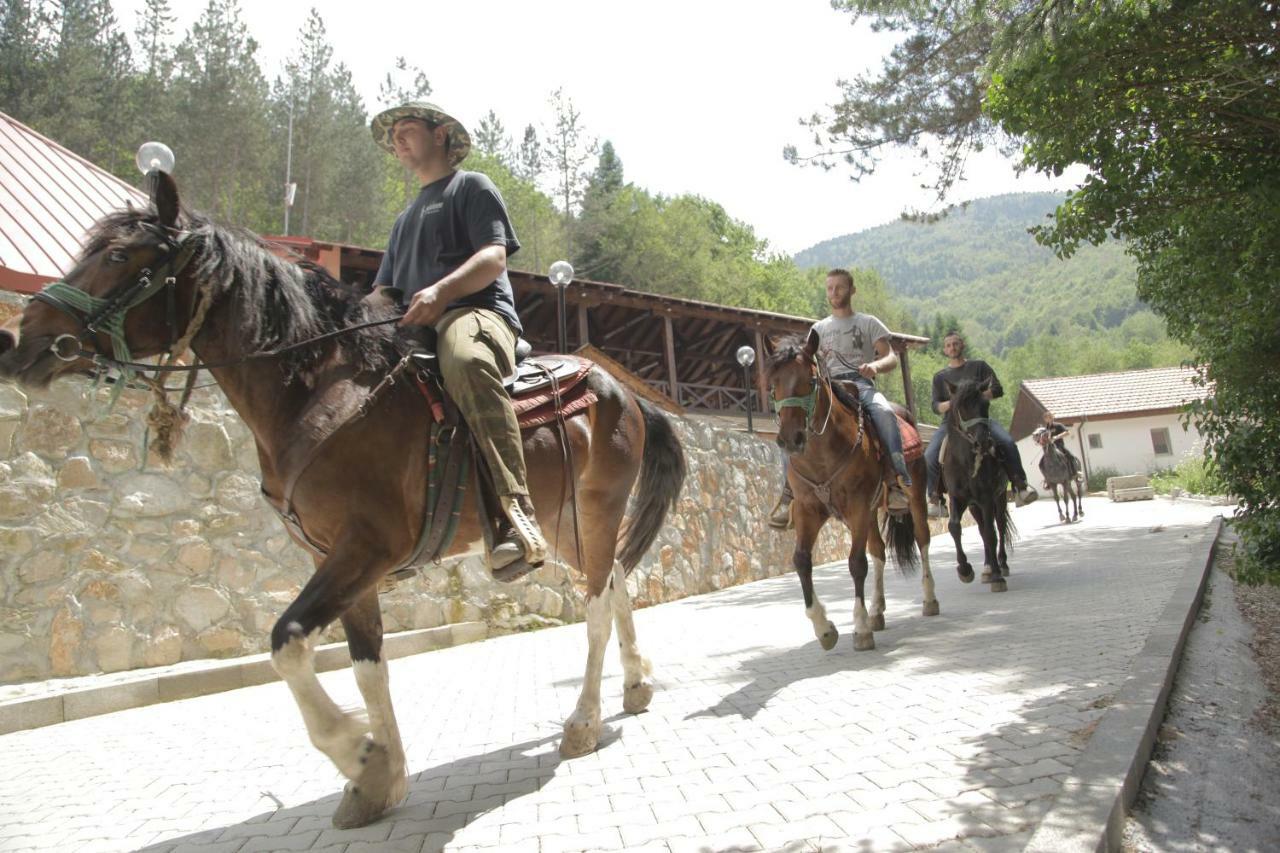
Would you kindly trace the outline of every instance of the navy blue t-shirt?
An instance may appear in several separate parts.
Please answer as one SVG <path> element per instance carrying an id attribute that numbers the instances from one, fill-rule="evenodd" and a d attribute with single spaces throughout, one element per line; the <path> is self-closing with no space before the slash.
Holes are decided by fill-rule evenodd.
<path id="1" fill-rule="evenodd" d="M 403 292 L 406 305 L 414 293 L 436 283 L 459 267 L 477 251 L 489 245 L 504 245 L 509 258 L 521 248 L 504 203 L 497 188 L 487 176 L 476 172 L 460 171 L 422 187 L 417 197 L 397 218 L 375 280 L 376 285 L 395 287 Z M 461 307 L 487 308 L 499 312 L 518 335 L 523 330 L 515 310 L 512 287 L 505 269 L 497 279 L 476 293 L 450 303 L 445 310 Z M 445 190 L 456 177 L 452 200 L 452 223 L 447 216 Z"/>

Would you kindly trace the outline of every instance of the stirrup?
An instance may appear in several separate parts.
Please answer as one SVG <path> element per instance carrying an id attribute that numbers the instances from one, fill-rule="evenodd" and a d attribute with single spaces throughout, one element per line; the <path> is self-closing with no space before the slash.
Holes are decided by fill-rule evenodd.
<path id="1" fill-rule="evenodd" d="M 547 544 L 536 521 L 521 507 L 518 495 L 502 495 L 500 499 L 501 508 L 511 523 L 517 538 L 524 547 L 524 560 L 533 567 L 545 562 L 546 557 Z"/>

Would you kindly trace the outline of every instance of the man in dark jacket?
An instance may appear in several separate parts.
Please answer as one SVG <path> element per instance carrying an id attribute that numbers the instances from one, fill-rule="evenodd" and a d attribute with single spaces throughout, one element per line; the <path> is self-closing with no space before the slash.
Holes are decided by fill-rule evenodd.
<path id="1" fill-rule="evenodd" d="M 934 412 L 944 416 L 940 426 L 933 436 L 925 455 L 928 473 L 928 491 L 931 503 L 939 504 L 943 501 L 940 492 L 940 452 L 943 440 L 947 433 L 947 419 L 945 415 L 951 406 L 948 385 L 954 387 L 966 380 L 978 383 L 990 381 L 990 388 L 985 392 L 979 415 L 989 419 L 989 401 L 1003 396 L 1003 388 L 993 370 L 985 361 L 965 359 L 965 341 L 958 332 L 952 331 L 943 340 L 943 352 L 948 358 L 948 366 L 934 374 L 932 385 L 932 407 Z M 1015 491 L 1015 504 L 1020 507 L 1035 501 L 1039 494 L 1029 486 L 1016 444 L 1004 427 L 996 420 L 989 420 L 991 433 L 996 443 L 1000 460 Z"/>

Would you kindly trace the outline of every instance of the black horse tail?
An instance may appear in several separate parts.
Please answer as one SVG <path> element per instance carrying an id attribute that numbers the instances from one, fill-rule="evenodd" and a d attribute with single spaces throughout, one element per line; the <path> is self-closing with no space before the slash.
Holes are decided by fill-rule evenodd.
<path id="1" fill-rule="evenodd" d="M 1009 509 L 1007 500 L 1000 496 L 995 502 L 995 520 L 997 532 L 1000 540 L 1006 543 L 1013 543 L 1018 537 L 1018 532 Z"/>
<path id="2" fill-rule="evenodd" d="M 621 539 L 618 558 L 627 573 L 635 567 L 654 541 L 665 520 L 668 511 L 673 509 L 681 491 L 686 474 L 685 456 L 679 439 L 666 415 L 648 401 L 637 398 L 646 426 L 645 442 L 637 489 L 633 499 L 633 508 Z"/>
<path id="3" fill-rule="evenodd" d="M 920 564 L 915 535 L 913 515 L 909 513 L 897 516 L 887 513 L 885 543 L 892 553 L 896 567 L 902 577 L 912 577 Z"/>

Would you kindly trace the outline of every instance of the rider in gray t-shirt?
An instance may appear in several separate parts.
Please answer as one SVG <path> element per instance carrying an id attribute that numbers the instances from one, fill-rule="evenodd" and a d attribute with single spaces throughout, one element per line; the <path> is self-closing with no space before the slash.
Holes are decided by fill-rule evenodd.
<path id="1" fill-rule="evenodd" d="M 890 478 L 888 501 L 890 511 L 896 514 L 909 511 L 909 497 L 906 490 L 911 484 L 902 449 L 902 440 L 896 417 L 887 399 L 874 385 L 876 375 L 896 369 L 898 358 L 891 348 L 889 329 L 877 317 L 852 311 L 851 302 L 855 287 L 850 273 L 843 269 L 833 269 L 826 276 L 826 291 L 832 314 L 814 324 L 812 330 L 819 338 L 818 356 L 823 359 L 832 379 L 851 381 L 855 384 L 859 401 L 868 412 L 898 478 Z M 769 524 L 783 530 L 790 524 L 790 505 L 793 497 L 784 475 L 783 492 L 770 515 Z"/>

